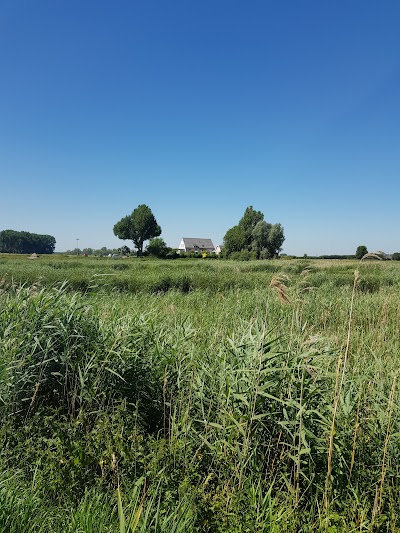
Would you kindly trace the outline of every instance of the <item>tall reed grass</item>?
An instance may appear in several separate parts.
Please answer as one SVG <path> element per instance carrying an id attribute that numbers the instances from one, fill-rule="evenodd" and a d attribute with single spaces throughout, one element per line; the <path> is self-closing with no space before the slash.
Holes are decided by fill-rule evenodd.
<path id="1" fill-rule="evenodd" d="M 91 286 L 90 291 L 74 292 L 69 285 L 45 278 L 21 285 L 4 272 L 0 306 L 0 414 L 1 418 L 0 531 L 177 531 L 243 532 L 280 531 L 396 531 L 400 528 L 399 500 L 400 400 L 398 382 L 400 300 L 398 290 L 400 270 L 392 265 L 281 262 L 246 264 L 202 261 L 170 267 L 170 279 L 190 278 L 190 290 L 169 286 L 167 290 L 152 290 L 166 281 L 166 263 L 143 262 L 143 273 L 117 270 L 121 280 L 129 273 L 143 283 L 141 291 L 115 291 L 117 284 Z"/>

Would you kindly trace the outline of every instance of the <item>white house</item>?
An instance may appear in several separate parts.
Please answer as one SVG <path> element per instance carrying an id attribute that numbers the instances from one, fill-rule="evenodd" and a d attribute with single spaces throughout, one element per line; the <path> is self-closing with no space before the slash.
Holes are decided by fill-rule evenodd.
<path id="1" fill-rule="evenodd" d="M 182 252 L 190 252 L 199 253 L 206 252 L 210 253 L 215 251 L 215 248 L 213 244 L 211 239 L 197 238 L 182 238 L 180 244 L 178 248 L 179 253 Z"/>

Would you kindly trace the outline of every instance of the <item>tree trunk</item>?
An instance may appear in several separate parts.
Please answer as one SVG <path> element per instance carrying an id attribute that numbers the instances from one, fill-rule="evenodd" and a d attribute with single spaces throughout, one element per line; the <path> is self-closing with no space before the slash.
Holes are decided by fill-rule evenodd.
<path id="1" fill-rule="evenodd" d="M 143 255 L 143 241 L 139 241 L 135 242 L 134 240 L 134 243 L 137 249 L 137 257 L 139 257 Z"/>

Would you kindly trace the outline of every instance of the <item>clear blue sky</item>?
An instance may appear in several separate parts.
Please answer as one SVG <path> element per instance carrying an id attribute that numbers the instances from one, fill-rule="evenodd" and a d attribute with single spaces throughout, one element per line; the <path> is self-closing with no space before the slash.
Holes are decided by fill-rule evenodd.
<path id="1" fill-rule="evenodd" d="M 81 247 L 119 246 L 124 243 L 113 236 L 113 224 L 143 202 L 152 208 L 168 245 L 177 247 L 181 237 L 211 237 L 215 244 L 221 243 L 226 230 L 236 224 L 249 204 L 262 211 L 269 222 L 280 222 L 285 230 L 284 252 L 296 254 L 353 253 L 360 243 L 372 250 L 400 251 L 400 1 L 242 0 L 0 0 L 0 228 L 53 234 L 57 241 L 57 252 L 75 247 L 77 237 Z"/>

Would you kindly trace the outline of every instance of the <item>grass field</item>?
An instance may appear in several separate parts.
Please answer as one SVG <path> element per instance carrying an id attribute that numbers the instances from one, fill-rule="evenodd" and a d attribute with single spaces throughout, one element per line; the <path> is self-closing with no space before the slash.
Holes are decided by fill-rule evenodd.
<path id="1" fill-rule="evenodd" d="M 400 396 L 398 379 L 400 352 L 400 265 L 396 262 L 379 262 L 286 260 L 247 262 L 204 260 L 97 259 L 45 255 L 36 260 L 0 254 L 0 461 L 0 532 L 163 532 L 400 531 Z"/>

